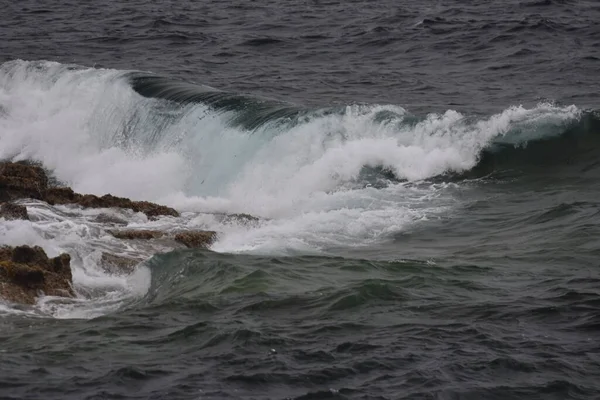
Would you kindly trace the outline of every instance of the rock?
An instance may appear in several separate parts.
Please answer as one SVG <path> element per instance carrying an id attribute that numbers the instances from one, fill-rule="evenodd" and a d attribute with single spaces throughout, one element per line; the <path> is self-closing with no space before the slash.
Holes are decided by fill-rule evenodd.
<path id="1" fill-rule="evenodd" d="M 10 301 L 25 304 L 34 304 L 37 296 L 42 293 L 53 296 L 74 297 L 72 286 L 72 275 L 70 265 L 70 256 L 65 253 L 53 258 L 49 258 L 41 247 L 19 246 L 15 247 L 0 247 L 0 296 Z"/>
<path id="2" fill-rule="evenodd" d="M 0 163 L 0 202 L 4 202 L 24 198 L 43 199 L 43 195 L 48 186 L 48 179 L 44 171 L 41 167 L 24 163 L 7 163 Z"/>
<path id="3" fill-rule="evenodd" d="M 32 268 L 26 265 L 20 264 L 13 264 L 5 271 L 9 272 L 12 279 L 16 284 L 26 287 L 30 288 L 34 288 L 43 284 L 45 280 L 43 272 L 41 270 Z"/>
<path id="4" fill-rule="evenodd" d="M 109 194 L 100 197 L 89 194 L 84 195 L 76 193 L 71 189 L 66 186 L 61 188 L 51 188 L 47 190 L 44 198 L 50 205 L 59 204 L 76 204 L 88 208 L 125 208 L 130 209 L 136 212 L 141 212 L 145 214 L 150 218 L 158 216 L 179 216 L 178 212 L 172 208 L 145 201 L 133 201 L 127 198 L 116 197 Z"/>
<path id="5" fill-rule="evenodd" d="M 147 240 L 152 239 L 159 238 L 163 236 L 163 232 L 159 231 L 151 230 L 116 230 L 118 231 L 111 230 L 113 231 L 108 231 L 110 234 L 119 239 L 127 239 L 131 240 L 136 239 Z"/>
<path id="6" fill-rule="evenodd" d="M 135 270 L 135 266 L 140 263 L 142 259 L 131 258 L 122 256 L 118 256 L 113 254 L 103 252 L 101 258 L 101 266 L 106 272 L 117 275 L 130 274 Z"/>
<path id="7" fill-rule="evenodd" d="M 27 212 L 27 208 L 24 206 L 8 202 L 9 203 L 3 203 L 0 207 L 0 218 L 4 218 L 7 220 L 18 220 L 16 219 L 30 220 Z"/>
<path id="8" fill-rule="evenodd" d="M 16 163 L 6 162 L 0 164 L 0 202 L 10 201 L 22 198 L 31 198 L 45 201 L 51 205 L 60 204 L 77 204 L 83 207 L 96 208 L 127 208 L 137 212 L 141 212 L 152 218 L 159 216 L 179 216 L 178 212 L 172 208 L 145 201 L 133 201 L 127 198 L 116 197 L 109 194 L 100 197 L 95 195 L 75 193 L 70 187 L 56 187 L 48 188 L 48 178 L 44 170 L 39 166 L 26 163 Z"/>
<path id="9" fill-rule="evenodd" d="M 100 213 L 94 220 L 96 222 L 105 224 L 126 225 L 129 223 L 127 221 L 116 216 L 104 213 Z"/>
<path id="10" fill-rule="evenodd" d="M 145 201 L 134 202 L 134 207 L 132 207 L 133 211 L 142 212 L 150 218 L 154 218 L 160 216 L 168 216 L 179 217 L 180 215 L 177 211 L 172 208 L 168 207 Z"/>
<path id="11" fill-rule="evenodd" d="M 187 247 L 192 248 L 205 248 L 212 244 L 216 238 L 216 232 L 212 231 L 191 231 L 189 232 L 183 232 L 176 235 L 174 239 L 178 242 L 183 244 Z"/>
<path id="12" fill-rule="evenodd" d="M 240 223 L 244 224 L 253 223 L 259 222 L 259 218 L 253 216 L 248 214 L 242 213 L 236 213 L 234 214 L 225 214 L 223 218 L 223 222 L 228 223 L 234 222 L 235 223 Z"/>
<path id="13" fill-rule="evenodd" d="M 81 196 L 80 194 L 74 192 L 71 188 L 67 187 L 57 187 L 53 188 L 50 188 L 45 191 L 43 199 L 49 204 L 53 205 L 58 204 L 68 204 L 77 203 Z"/>

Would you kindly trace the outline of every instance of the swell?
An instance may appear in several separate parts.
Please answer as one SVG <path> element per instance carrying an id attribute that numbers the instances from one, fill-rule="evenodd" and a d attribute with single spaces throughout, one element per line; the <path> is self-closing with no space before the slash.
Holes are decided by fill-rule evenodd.
<path id="1" fill-rule="evenodd" d="M 302 114 L 303 110 L 286 103 L 268 99 L 264 99 L 221 91 L 210 87 L 188 82 L 175 80 L 170 78 L 137 73 L 131 73 L 129 77 L 132 87 L 136 92 L 145 97 L 163 99 L 183 105 L 191 103 L 199 103 L 207 105 L 221 112 L 234 112 L 228 123 L 241 126 L 246 129 L 254 129 L 269 122 L 288 119 L 295 120 Z"/>

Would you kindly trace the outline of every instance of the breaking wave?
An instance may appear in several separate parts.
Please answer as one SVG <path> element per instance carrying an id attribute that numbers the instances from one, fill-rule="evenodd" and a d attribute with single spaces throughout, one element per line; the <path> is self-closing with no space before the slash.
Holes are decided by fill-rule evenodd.
<path id="1" fill-rule="evenodd" d="M 379 168 L 400 180 L 417 181 L 452 172 L 462 172 L 475 168 L 485 152 L 492 153 L 576 131 L 585 131 L 598 125 L 597 118 L 572 106 L 542 104 L 530 109 L 515 105 L 498 114 L 483 118 L 464 115 L 452 110 L 439 114 L 416 116 L 397 105 L 353 105 L 312 110 L 271 100 L 233 94 L 202 86 L 137 72 L 93 69 L 48 62 L 13 61 L 0 66 L 0 158 L 39 160 L 60 179 L 82 192 L 110 193 L 142 199 L 164 200 L 176 194 L 188 196 L 216 196 L 226 199 L 239 208 L 269 216 L 272 204 L 262 208 L 254 204 L 243 204 L 253 198 L 272 199 L 280 205 L 318 194 L 347 189 L 364 174 L 364 167 Z"/>
<path id="2" fill-rule="evenodd" d="M 132 227 L 187 228 L 212 229 L 222 233 L 211 249 L 220 252 L 252 252 L 262 254 L 327 254 L 327 249 L 363 245 L 387 238 L 413 224 L 443 215 L 456 204 L 454 176 L 478 177 L 519 160 L 528 161 L 547 151 L 548 142 L 556 155 L 577 137 L 594 138 L 600 122 L 595 113 L 568 106 L 541 103 L 532 109 L 514 105 L 497 114 L 485 117 L 465 115 L 453 110 L 419 117 L 397 105 L 357 104 L 316 109 L 251 96 L 228 93 L 200 85 L 139 72 L 88 68 L 43 61 L 17 61 L 0 65 L 0 159 L 39 161 L 57 179 L 81 193 L 110 194 L 167 204 L 184 212 L 181 219 L 150 221 L 139 216 L 126 215 Z M 99 299 L 93 293 L 100 289 L 102 310 L 121 303 L 123 293 L 144 293 L 150 282 L 144 274 L 135 278 L 109 277 L 95 269 L 101 249 L 118 246 L 91 222 L 97 211 L 79 211 L 75 215 L 34 202 L 29 204 L 34 220 L 5 223 L 0 230 L 2 244 L 40 244 L 52 254 L 68 250 L 73 256 L 74 280 L 80 295 Z M 214 213 L 250 213 L 263 219 L 253 227 L 224 223 Z M 76 307 L 65 315 L 79 315 Z"/>

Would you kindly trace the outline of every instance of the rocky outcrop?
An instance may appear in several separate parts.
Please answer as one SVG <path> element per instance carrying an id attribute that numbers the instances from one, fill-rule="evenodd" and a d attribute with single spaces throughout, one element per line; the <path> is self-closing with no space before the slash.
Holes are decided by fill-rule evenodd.
<path id="1" fill-rule="evenodd" d="M 162 237 L 164 233 L 160 231 L 152 230 L 113 230 L 108 232 L 116 238 L 121 239 L 125 239 L 132 240 L 137 239 L 146 240 L 158 238 Z"/>
<path id="2" fill-rule="evenodd" d="M 143 260 L 139 258 L 133 258 L 111 254 L 109 253 L 103 252 L 100 260 L 101 266 L 104 270 L 106 272 L 117 275 L 130 274 L 135 270 L 135 266 Z"/>
<path id="3" fill-rule="evenodd" d="M 161 216 L 179 216 L 178 212 L 172 208 L 145 201 L 133 201 L 127 198 L 118 197 L 107 194 L 101 197 L 89 194 L 80 194 L 67 187 L 48 187 L 48 178 L 44 170 L 39 166 L 26 163 L 7 163 L 0 163 L 0 203 L 23 198 L 31 198 L 44 201 L 52 205 L 61 204 L 74 204 L 89 208 L 124 208 L 143 213 L 150 218 Z"/>
<path id="4" fill-rule="evenodd" d="M 67 187 L 51 188 L 46 191 L 43 199 L 51 205 L 60 204 L 76 204 L 88 208 L 123 208 L 130 209 L 136 212 L 141 212 L 145 214 L 150 218 L 160 216 L 172 216 L 176 217 L 180 214 L 175 210 L 171 208 L 146 201 L 133 201 L 127 198 L 118 197 L 107 194 L 100 197 L 95 195 L 87 194 L 83 195 L 75 192 L 71 189 Z"/>
<path id="5" fill-rule="evenodd" d="M 109 230 L 108 232 L 115 237 L 119 239 L 136 240 L 145 240 L 156 239 L 166 237 L 175 241 L 189 248 L 205 248 L 214 242 L 217 236 L 216 232 L 212 231 L 188 231 L 177 233 L 174 237 L 164 232 L 155 230 Z"/>
<path id="6" fill-rule="evenodd" d="M 49 258 L 41 247 L 17 246 L 19 247 L 0 247 L 0 297 L 13 302 L 28 304 L 33 304 L 36 297 L 43 293 L 47 295 L 69 297 L 74 297 L 72 286 L 72 277 L 70 265 L 70 256 L 65 253 L 53 258 Z"/>
<path id="7" fill-rule="evenodd" d="M 205 248 L 212 244 L 216 238 L 217 234 L 213 231 L 191 231 L 187 232 L 182 232 L 175 235 L 174 240 L 182 244 L 189 248 Z"/>
<path id="8" fill-rule="evenodd" d="M 42 168 L 38 166 L 20 162 L 18 163 L 0 163 L 0 202 L 10 201 L 22 198 L 30 198 L 42 200 L 48 185 L 48 180 L 47 176 Z"/>
<path id="9" fill-rule="evenodd" d="M 27 212 L 27 208 L 24 206 L 8 202 L 0 205 L 0 218 L 4 218 L 7 220 L 16 220 L 20 219 L 25 220 L 30 220 Z"/>
<path id="10" fill-rule="evenodd" d="M 51 187 L 59 183 L 54 180 L 50 180 L 42 167 L 26 162 L 10 163 L 0 163 L 0 218 L 9 219 L 29 219 L 26 207 L 12 202 L 17 199 L 28 198 L 40 200 L 52 205 L 76 205 L 86 208 L 121 208 L 143 213 L 150 219 L 160 216 L 169 216 L 178 217 L 179 213 L 172 208 L 145 201 L 136 201 L 107 194 L 103 196 L 76 193 L 70 187 Z M 73 297 L 70 257 L 67 253 L 50 260 L 40 247 L 19 246 L 13 248 L 0 246 L 0 297 L 19 303 L 33 304 L 39 294 Z M 101 229 L 114 229 L 107 232 L 116 238 L 127 240 L 146 240 L 161 239 L 154 242 L 161 250 L 185 246 L 189 248 L 207 248 L 216 240 L 217 234 L 213 231 L 183 231 L 176 234 L 154 230 L 118 229 L 117 225 L 128 225 L 126 220 L 107 212 L 99 214 L 93 221 L 101 225 Z M 115 274 L 131 274 L 142 259 L 102 253 L 100 264 L 105 271 Z M 259 224 L 259 219 L 247 214 L 214 214 L 219 222 L 238 224 Z M 153 245 L 135 244 L 152 249 Z"/>

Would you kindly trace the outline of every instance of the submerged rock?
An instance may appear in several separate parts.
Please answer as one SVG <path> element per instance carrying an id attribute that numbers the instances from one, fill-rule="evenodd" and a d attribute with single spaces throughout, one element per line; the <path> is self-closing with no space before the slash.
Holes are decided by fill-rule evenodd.
<path id="1" fill-rule="evenodd" d="M 7 220 L 15 220 L 19 219 L 26 220 L 30 220 L 27 212 L 27 208 L 24 206 L 8 202 L 9 203 L 3 203 L 0 207 L 0 218 L 4 218 Z"/>
<path id="2" fill-rule="evenodd" d="M 42 200 L 48 185 L 48 179 L 43 169 L 38 166 L 20 162 L 18 163 L 5 162 L 0 164 L 0 202 L 4 202 L 24 198 L 30 198 Z"/>
<path id="3" fill-rule="evenodd" d="M 158 238 L 163 237 L 164 233 L 160 231 L 152 230 L 111 230 L 113 231 L 108 231 L 110 234 L 119 239 L 126 239 L 130 240 L 137 239 L 146 240 Z"/>
<path id="4" fill-rule="evenodd" d="M 123 225 L 127 225 L 128 223 L 127 221 L 123 219 L 116 216 L 104 213 L 101 213 L 93 220 L 98 223 L 108 224 Z"/>
<path id="5" fill-rule="evenodd" d="M 0 297 L 13 302 L 28 304 L 34 304 L 36 296 L 43 294 L 55 296 L 74 297 L 72 286 L 72 275 L 70 265 L 70 256 L 64 253 L 54 258 L 49 258 L 41 247 L 18 246 L 16 247 L 0 247 Z"/>
<path id="6" fill-rule="evenodd" d="M 176 235 L 174 239 L 178 242 L 183 244 L 189 248 L 205 248 L 212 244 L 216 238 L 217 234 L 213 231 L 191 231 L 187 232 L 182 232 Z"/>
<path id="7" fill-rule="evenodd" d="M 233 214 L 224 214 L 223 221 L 223 222 L 230 223 L 241 223 L 243 224 L 256 223 L 260 221 L 259 218 L 253 216 L 248 214 L 242 213 L 235 213 Z"/>
<path id="8" fill-rule="evenodd" d="M 103 252 L 100 260 L 101 266 L 106 272 L 117 275 L 130 274 L 135 270 L 135 266 L 140 263 L 142 259 L 115 255 L 109 253 Z"/>

